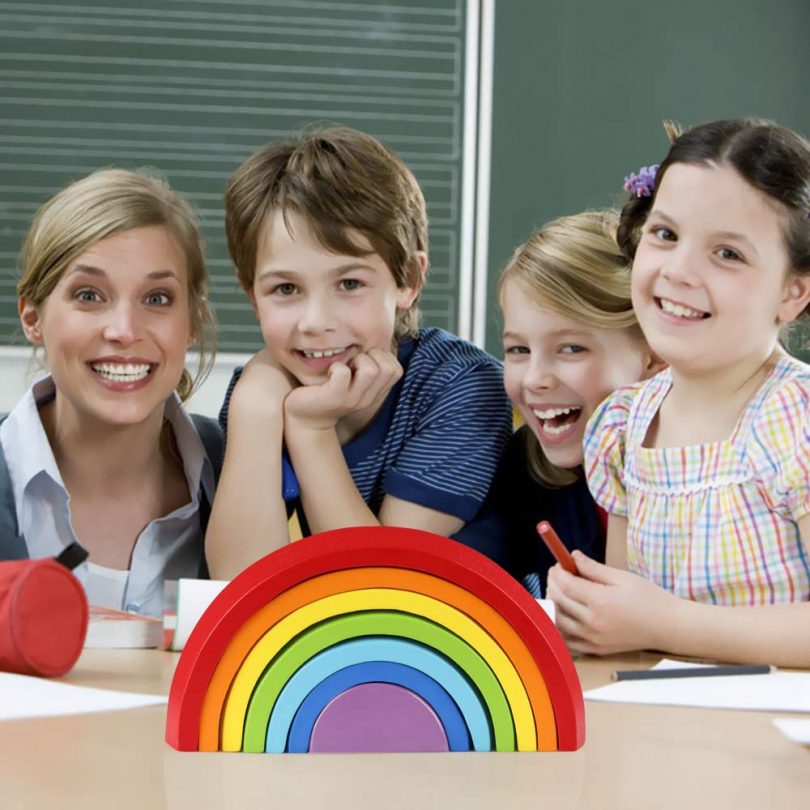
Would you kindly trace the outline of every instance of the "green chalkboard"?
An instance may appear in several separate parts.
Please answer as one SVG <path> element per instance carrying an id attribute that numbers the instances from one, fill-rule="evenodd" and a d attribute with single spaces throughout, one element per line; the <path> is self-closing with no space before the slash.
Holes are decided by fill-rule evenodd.
<path id="1" fill-rule="evenodd" d="M 511 0 L 496 4 L 491 219 L 489 250 L 490 291 L 512 251 L 534 228 L 552 218 L 590 208 L 611 206 L 622 198 L 622 178 L 631 171 L 661 160 L 668 145 L 660 122 L 672 118 L 686 125 L 717 118 L 755 115 L 770 118 L 810 136 L 810 93 L 807 87 L 807 44 L 810 37 L 810 2 L 804 0 L 576 0 Z M 494 294 L 490 296 L 486 346 L 499 356 L 501 323 Z M 808 335 L 795 337 L 791 346 L 810 362 Z"/>
<path id="2" fill-rule="evenodd" d="M 465 1 L 425 0 L 419 4 L 354 0 L 350 2 L 170 0 L 51 2 L 0 2 L 0 344 L 19 341 L 15 291 L 19 246 L 35 210 L 61 186 L 102 166 L 153 166 L 193 202 L 204 226 L 221 351 L 253 351 L 261 342 L 252 313 L 231 269 L 223 228 L 222 193 L 228 176 L 259 145 L 312 124 L 342 124 L 362 129 L 382 139 L 406 160 L 425 189 L 431 224 L 431 275 L 422 303 L 426 323 L 455 330 L 457 317 L 464 98 Z"/>

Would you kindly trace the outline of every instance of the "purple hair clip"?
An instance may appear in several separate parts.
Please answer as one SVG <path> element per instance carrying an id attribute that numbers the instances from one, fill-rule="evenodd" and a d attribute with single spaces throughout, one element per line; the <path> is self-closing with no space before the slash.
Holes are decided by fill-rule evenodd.
<path id="1" fill-rule="evenodd" d="M 624 189 L 630 192 L 637 197 L 650 197 L 652 194 L 659 165 L 656 164 L 649 167 L 642 167 L 637 174 L 632 173 L 625 178 Z"/>

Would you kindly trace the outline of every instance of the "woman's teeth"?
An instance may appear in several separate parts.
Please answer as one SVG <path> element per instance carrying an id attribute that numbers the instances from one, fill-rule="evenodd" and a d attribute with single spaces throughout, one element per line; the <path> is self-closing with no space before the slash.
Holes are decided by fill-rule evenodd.
<path id="1" fill-rule="evenodd" d="M 709 314 L 668 300 L 660 297 L 660 306 L 663 311 L 674 316 L 687 319 L 704 319 Z"/>
<path id="2" fill-rule="evenodd" d="M 92 366 L 93 371 L 105 379 L 117 382 L 132 382 L 142 380 L 150 373 L 152 366 L 149 364 L 124 364 L 102 363 L 94 363 Z"/>

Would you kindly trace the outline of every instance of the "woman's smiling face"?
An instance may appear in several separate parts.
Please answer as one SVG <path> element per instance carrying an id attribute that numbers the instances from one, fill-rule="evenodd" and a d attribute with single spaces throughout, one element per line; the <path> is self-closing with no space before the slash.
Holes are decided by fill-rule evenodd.
<path id="1" fill-rule="evenodd" d="M 193 337 L 189 307 L 187 262 L 181 247 L 164 227 L 150 226 L 121 231 L 94 244 L 70 263 L 44 302 L 38 306 L 20 300 L 20 316 L 26 336 L 34 345 L 42 346 L 55 384 L 59 404 L 80 419 L 90 419 L 109 424 L 129 424 L 143 421 L 164 405 L 178 384 L 184 368 L 186 351 Z"/>

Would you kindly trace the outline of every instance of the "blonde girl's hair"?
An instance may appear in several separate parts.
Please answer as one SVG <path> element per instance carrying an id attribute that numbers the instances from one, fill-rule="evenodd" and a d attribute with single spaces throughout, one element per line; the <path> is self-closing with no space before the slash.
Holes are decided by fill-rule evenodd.
<path id="1" fill-rule="evenodd" d="M 530 299 L 565 316 L 598 328 L 629 330 L 634 337 L 644 340 L 631 303 L 630 282 L 630 265 L 618 246 L 615 236 L 618 223 L 618 213 L 609 210 L 586 212 L 553 220 L 531 235 L 529 239 L 517 248 L 501 275 L 497 291 L 502 302 L 505 283 L 516 281 Z M 551 487 L 563 487 L 576 480 L 576 475 L 570 470 L 554 466 L 545 455 L 537 438 L 531 431 L 527 431 L 527 455 L 530 472 L 539 483 Z"/>
<path id="2" fill-rule="evenodd" d="M 38 308 L 45 302 L 72 261 L 97 242 L 118 233 L 140 227 L 162 226 L 171 234 L 182 250 L 187 262 L 188 294 L 192 332 L 199 350 L 199 364 L 194 376 L 184 369 L 176 391 L 184 402 L 203 381 L 213 366 L 215 347 L 215 321 L 208 302 L 208 276 L 205 264 L 202 237 L 192 208 L 184 198 L 170 188 L 165 180 L 145 170 L 102 169 L 68 185 L 42 206 L 35 216 L 23 244 L 20 259 L 22 274 L 17 286 L 17 295 Z"/>

